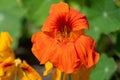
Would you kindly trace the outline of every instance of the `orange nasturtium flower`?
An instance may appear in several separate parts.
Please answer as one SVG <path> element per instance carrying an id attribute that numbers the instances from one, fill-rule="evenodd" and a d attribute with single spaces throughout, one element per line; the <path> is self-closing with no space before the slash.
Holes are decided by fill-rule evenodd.
<path id="1" fill-rule="evenodd" d="M 32 37 L 32 44 L 33 42 L 32 50 L 33 54 L 37 57 L 39 61 L 43 64 L 47 63 L 48 61 L 52 63 L 55 67 L 63 72 L 68 73 L 72 73 L 75 71 L 82 65 L 86 68 L 90 68 L 91 67 L 97 63 L 99 59 L 99 54 L 96 52 L 95 47 L 95 41 L 89 36 L 85 35 L 84 30 L 89 28 L 88 22 L 85 15 L 78 12 L 78 11 L 71 8 L 66 3 L 62 2 L 61 2 L 57 4 L 53 4 L 50 9 L 50 14 L 44 24 L 40 32 L 35 33 Z"/>

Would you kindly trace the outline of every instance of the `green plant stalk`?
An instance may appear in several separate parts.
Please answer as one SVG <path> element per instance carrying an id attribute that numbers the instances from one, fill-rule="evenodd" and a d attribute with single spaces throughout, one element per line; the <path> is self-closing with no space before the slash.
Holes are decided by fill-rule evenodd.
<path id="1" fill-rule="evenodd" d="M 65 73 L 63 71 L 61 74 L 61 79 L 59 80 L 66 80 L 65 77 Z M 71 74 L 67 74 L 67 80 L 72 80 L 72 75 Z"/>
<path id="2" fill-rule="evenodd" d="M 67 77 L 68 80 L 72 80 L 72 75 L 70 74 L 68 74 Z"/>
<path id="3" fill-rule="evenodd" d="M 61 75 L 61 79 L 59 80 L 65 80 L 63 79 L 64 77 L 64 72 L 62 72 Z"/>

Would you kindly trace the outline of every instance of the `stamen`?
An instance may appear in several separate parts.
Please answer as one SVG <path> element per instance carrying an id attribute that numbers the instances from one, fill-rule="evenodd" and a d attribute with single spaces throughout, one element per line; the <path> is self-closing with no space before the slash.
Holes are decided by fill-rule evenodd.
<path id="1" fill-rule="evenodd" d="M 70 35 L 70 28 L 69 27 L 65 25 L 62 29 L 61 32 L 62 37 L 65 38 L 69 37 Z"/>

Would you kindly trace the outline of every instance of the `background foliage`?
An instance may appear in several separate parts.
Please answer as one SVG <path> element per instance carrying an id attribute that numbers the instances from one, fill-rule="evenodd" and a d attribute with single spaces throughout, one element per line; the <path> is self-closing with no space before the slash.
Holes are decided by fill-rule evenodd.
<path id="1" fill-rule="evenodd" d="M 120 0 L 63 0 L 63 1 L 68 3 L 71 7 L 80 11 L 81 13 L 86 14 L 87 17 L 90 25 L 90 30 L 87 30 L 86 33 L 91 36 L 96 40 L 97 44 L 96 48 L 101 55 L 100 61 L 99 62 L 96 66 L 96 67 L 95 71 L 94 69 L 91 75 L 91 80 L 120 80 Z M 31 44 L 30 40 L 31 36 L 34 32 L 40 31 L 40 28 L 46 19 L 49 13 L 49 11 L 51 4 L 57 3 L 61 1 L 59 0 L 0 0 L 0 31 L 8 31 L 13 38 L 13 47 L 17 54 L 15 55 L 21 56 L 22 54 L 22 58 L 27 60 L 30 59 L 25 57 L 28 52 L 29 54 L 32 58 L 31 52 L 30 52 Z"/>

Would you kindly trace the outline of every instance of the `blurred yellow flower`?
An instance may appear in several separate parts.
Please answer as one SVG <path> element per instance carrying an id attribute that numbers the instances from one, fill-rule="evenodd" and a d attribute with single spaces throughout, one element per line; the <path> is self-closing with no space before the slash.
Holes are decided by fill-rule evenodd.
<path id="1" fill-rule="evenodd" d="M 8 32 L 1 32 L 0 35 L 0 78 L 1 80 L 5 80 L 12 79 L 12 78 L 14 74 L 14 67 L 15 69 L 14 61 L 15 59 L 14 54 L 12 48 L 11 50 L 12 39 Z"/>
<path id="2" fill-rule="evenodd" d="M 29 65 L 28 65 L 26 61 L 23 61 L 23 62 L 19 59 L 15 59 L 15 56 L 13 50 L 11 49 L 12 39 L 8 32 L 1 32 L 0 35 L 0 80 L 42 80 L 41 76 Z"/>
<path id="3" fill-rule="evenodd" d="M 21 79 L 19 80 L 42 80 L 41 76 L 29 65 L 28 65 L 26 61 L 22 61 L 24 62 L 20 61 L 20 59 L 17 59 L 21 62 L 16 65 L 18 65 L 17 67 L 17 71 L 16 71 L 18 75 L 19 73 L 19 76 L 17 76 Z M 16 61 L 17 63 L 17 60 Z"/>

